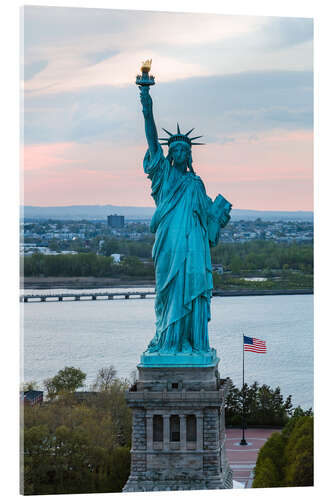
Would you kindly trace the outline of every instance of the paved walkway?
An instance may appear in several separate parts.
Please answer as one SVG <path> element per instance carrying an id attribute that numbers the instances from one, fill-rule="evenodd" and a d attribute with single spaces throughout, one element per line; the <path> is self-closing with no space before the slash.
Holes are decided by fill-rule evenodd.
<path id="1" fill-rule="evenodd" d="M 253 470 L 255 466 L 257 457 L 259 450 L 264 444 L 273 432 L 277 432 L 277 429 L 246 429 L 245 436 L 248 446 L 240 446 L 239 443 L 242 437 L 242 429 L 227 429 L 226 432 L 227 439 L 226 444 L 226 452 L 229 463 L 233 473 L 233 479 L 239 483 L 243 483 L 245 488 L 251 488 L 253 479 Z"/>

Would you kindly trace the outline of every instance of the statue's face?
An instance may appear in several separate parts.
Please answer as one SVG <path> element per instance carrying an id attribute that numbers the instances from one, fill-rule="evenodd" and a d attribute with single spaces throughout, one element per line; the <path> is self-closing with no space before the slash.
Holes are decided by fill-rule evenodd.
<path id="1" fill-rule="evenodd" d="M 186 170 L 187 162 L 190 150 L 188 144 L 179 142 L 172 145 L 171 154 L 174 161 L 175 166 L 185 166 L 185 170 Z"/>

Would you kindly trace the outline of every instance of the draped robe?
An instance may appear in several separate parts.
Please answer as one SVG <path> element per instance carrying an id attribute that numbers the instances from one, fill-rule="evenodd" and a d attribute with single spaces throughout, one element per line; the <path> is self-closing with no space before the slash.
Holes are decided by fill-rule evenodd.
<path id="1" fill-rule="evenodd" d="M 156 297 L 155 302 L 156 324 L 156 334 L 148 346 L 147 352 L 174 353 L 206 352 L 210 351 L 208 336 L 208 322 L 210 318 L 210 302 L 213 285 L 211 261 L 208 233 L 208 210 L 213 202 L 207 195 L 201 178 L 190 172 L 181 173 L 164 156 L 160 145 L 153 158 L 148 149 L 144 159 L 144 170 L 152 184 L 152 196 L 157 207 L 151 222 L 151 231 L 156 234 L 152 253 L 156 275 Z"/>

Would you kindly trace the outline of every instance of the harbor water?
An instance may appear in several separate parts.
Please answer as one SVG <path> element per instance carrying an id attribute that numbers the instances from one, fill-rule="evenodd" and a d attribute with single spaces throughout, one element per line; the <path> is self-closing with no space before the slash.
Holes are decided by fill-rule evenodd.
<path id="1" fill-rule="evenodd" d="M 99 369 L 112 365 L 116 368 L 118 377 L 129 378 L 139 361 L 141 355 L 154 334 L 154 298 L 142 299 L 131 299 L 66 301 L 60 302 L 33 302 L 22 304 L 22 370 L 24 381 L 34 380 L 42 385 L 43 380 L 54 375 L 65 366 L 73 366 L 79 368 L 87 374 L 85 390 L 89 389 Z M 220 360 L 219 367 L 221 378 L 230 377 L 239 388 L 242 381 L 242 334 L 267 341 L 267 354 L 245 353 L 245 381 L 250 384 L 256 381 L 261 385 L 280 386 L 284 398 L 291 393 L 293 405 L 306 409 L 313 406 L 313 295 L 273 296 L 216 297 L 212 298 L 212 319 L 209 325 L 210 346 L 216 348 Z M 34 293 L 31 289 L 25 293 Z"/>

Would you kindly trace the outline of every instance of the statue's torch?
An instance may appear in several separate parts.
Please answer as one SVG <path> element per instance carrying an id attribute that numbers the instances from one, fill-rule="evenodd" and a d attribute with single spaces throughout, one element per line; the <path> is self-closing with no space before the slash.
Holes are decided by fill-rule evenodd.
<path id="1" fill-rule="evenodd" d="M 136 84 L 140 86 L 148 86 L 148 87 L 155 84 L 155 80 L 154 76 L 150 75 L 149 72 L 151 68 L 152 59 L 148 60 L 147 60 L 142 63 L 141 70 L 142 74 L 141 75 L 137 75 L 136 80 Z"/>

